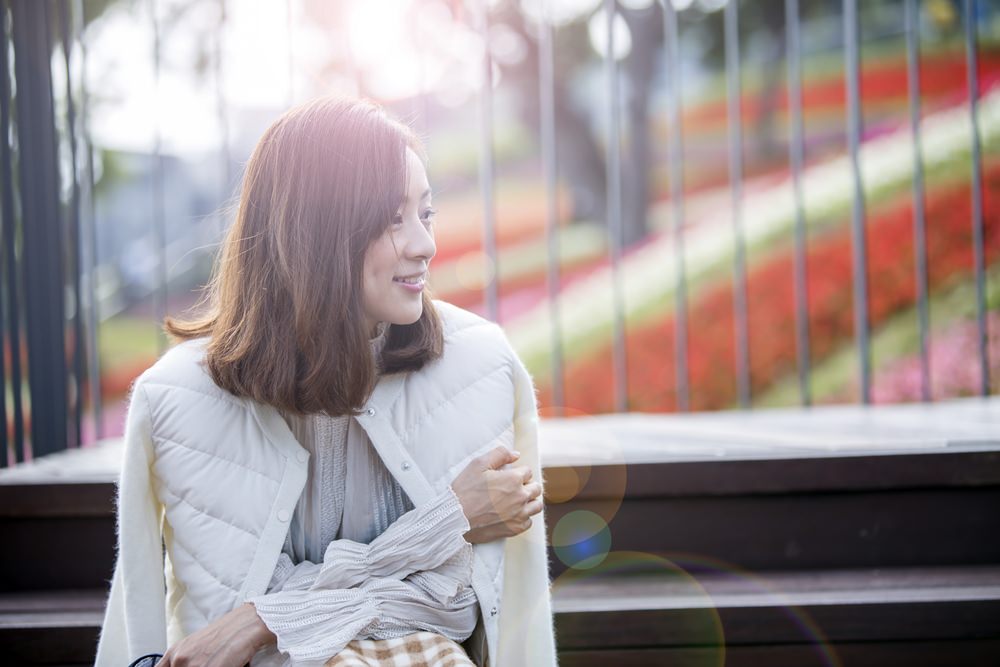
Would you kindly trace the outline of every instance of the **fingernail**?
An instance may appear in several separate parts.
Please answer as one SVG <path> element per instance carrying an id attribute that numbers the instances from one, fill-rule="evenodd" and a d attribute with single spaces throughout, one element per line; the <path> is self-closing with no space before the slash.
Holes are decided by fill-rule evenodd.
<path id="1" fill-rule="evenodd" d="M 517 451 L 512 451 L 514 458 L 519 458 L 521 454 Z"/>

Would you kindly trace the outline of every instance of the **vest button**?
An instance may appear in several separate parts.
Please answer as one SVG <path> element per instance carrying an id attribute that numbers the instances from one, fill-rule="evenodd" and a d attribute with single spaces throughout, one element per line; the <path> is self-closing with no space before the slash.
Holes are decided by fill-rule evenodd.
<path id="1" fill-rule="evenodd" d="M 408 461 L 403 461 L 401 465 L 402 469 L 405 471 L 410 469 L 411 465 Z"/>
<path id="2" fill-rule="evenodd" d="M 299 451 L 296 456 L 297 460 L 301 463 L 305 463 L 308 459 L 308 453 L 305 451 Z"/>
<path id="3" fill-rule="evenodd" d="M 369 407 L 366 412 L 367 415 L 371 417 L 375 416 L 376 412 L 375 408 Z"/>
<path id="4" fill-rule="evenodd" d="M 491 616 L 496 616 L 498 612 L 497 606 L 496 608 L 495 606 L 491 608 L 490 613 Z"/>
<path id="5" fill-rule="evenodd" d="M 285 522 L 289 521 L 290 517 L 289 511 L 285 509 L 282 509 L 277 512 L 277 517 L 280 521 Z"/>

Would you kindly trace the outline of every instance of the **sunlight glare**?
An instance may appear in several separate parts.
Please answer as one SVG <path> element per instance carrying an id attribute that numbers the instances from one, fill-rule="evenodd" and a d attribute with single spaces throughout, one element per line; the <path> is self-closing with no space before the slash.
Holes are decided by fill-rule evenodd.
<path id="1" fill-rule="evenodd" d="M 348 41 L 355 65 L 367 75 L 366 82 L 375 94 L 383 99 L 403 97 L 418 93 L 420 86 L 419 54 L 415 52 L 412 36 L 414 29 L 412 0 L 384 0 L 378 3 L 362 1 L 354 2 L 348 11 Z"/>

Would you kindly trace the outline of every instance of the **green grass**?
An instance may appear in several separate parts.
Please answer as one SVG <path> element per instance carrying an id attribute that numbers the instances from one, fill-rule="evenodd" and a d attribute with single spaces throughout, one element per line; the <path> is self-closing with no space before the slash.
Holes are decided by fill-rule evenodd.
<path id="1" fill-rule="evenodd" d="M 150 319 L 127 315 L 118 315 L 101 323 L 98 334 L 99 350 L 102 371 L 106 372 L 125 367 L 134 367 L 137 363 L 155 360 L 159 353 L 159 326 Z"/>

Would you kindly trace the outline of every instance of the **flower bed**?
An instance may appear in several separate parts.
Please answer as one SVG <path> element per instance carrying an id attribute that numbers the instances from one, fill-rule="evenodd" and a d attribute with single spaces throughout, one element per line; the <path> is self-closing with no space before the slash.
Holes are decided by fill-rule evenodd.
<path id="1" fill-rule="evenodd" d="M 975 320 L 962 319 L 931 338 L 929 348 L 929 364 L 931 393 L 933 400 L 978 395 L 981 379 L 978 326 Z M 878 372 L 872 380 L 872 401 L 877 404 L 886 403 L 914 402 L 921 400 L 922 380 L 920 355 L 913 355 L 894 361 Z M 991 387 L 995 387 L 1000 374 L 1000 312 L 991 311 L 987 317 L 988 341 L 987 355 L 990 365 Z"/>
<path id="2" fill-rule="evenodd" d="M 748 274 L 750 376 L 752 389 L 757 392 L 796 369 L 794 281 L 792 248 L 755 261 Z M 689 311 L 689 366 L 690 408 L 698 411 L 730 407 L 737 398 L 732 282 L 727 280 L 691 296 Z M 822 359 L 853 336 L 852 254 L 850 225 L 846 223 L 811 240 L 807 256 L 811 359 Z M 870 325 L 875 328 L 891 315 L 915 303 L 912 200 L 908 194 L 869 217 L 867 228 Z M 675 324 L 672 312 L 626 332 L 630 409 L 642 411 L 672 411 L 676 409 L 674 346 Z M 973 268 L 970 185 L 966 183 L 930 189 L 926 199 L 927 239 L 930 284 L 932 290 L 963 274 L 970 274 Z M 566 360 L 565 406 L 586 414 L 614 411 L 610 341 L 586 358 Z M 1000 260 L 1000 164 L 991 164 L 984 172 L 984 211 L 987 263 Z M 539 377 L 541 404 L 553 405 L 548 378 Z"/>

